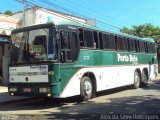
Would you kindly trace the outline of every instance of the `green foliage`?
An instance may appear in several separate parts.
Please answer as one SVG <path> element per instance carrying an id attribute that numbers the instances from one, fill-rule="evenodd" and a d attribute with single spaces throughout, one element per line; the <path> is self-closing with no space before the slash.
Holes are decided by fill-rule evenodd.
<path id="1" fill-rule="evenodd" d="M 3 13 L 6 15 L 10 15 L 9 16 L 13 15 L 12 11 L 11 10 L 7 10 Z"/>
<path id="2" fill-rule="evenodd" d="M 150 37 L 154 38 L 157 43 L 159 43 L 160 41 L 160 27 L 156 26 L 156 28 L 154 25 L 150 24 L 144 24 L 140 25 L 136 26 L 137 25 L 132 26 L 132 28 L 130 29 L 125 27 L 121 29 L 121 32 L 126 33 L 130 35 L 132 35 L 142 37 Z"/>

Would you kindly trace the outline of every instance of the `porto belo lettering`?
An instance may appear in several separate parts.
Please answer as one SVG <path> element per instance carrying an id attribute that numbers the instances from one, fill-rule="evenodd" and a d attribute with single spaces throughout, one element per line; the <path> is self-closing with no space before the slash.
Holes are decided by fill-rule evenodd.
<path id="1" fill-rule="evenodd" d="M 138 60 L 137 56 L 135 55 L 125 55 L 117 54 L 117 61 L 124 62 L 137 62 Z"/>

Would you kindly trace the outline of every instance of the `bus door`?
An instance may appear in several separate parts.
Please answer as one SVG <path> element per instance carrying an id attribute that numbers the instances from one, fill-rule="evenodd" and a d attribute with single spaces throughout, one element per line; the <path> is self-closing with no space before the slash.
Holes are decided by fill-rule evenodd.
<path id="1" fill-rule="evenodd" d="M 61 76 L 62 88 L 63 89 L 68 82 L 72 77 L 77 70 L 78 68 L 73 65 L 76 65 L 79 52 L 79 46 L 78 33 L 77 31 L 79 30 L 72 28 L 67 28 L 69 29 L 64 29 L 60 30 L 60 34 L 61 48 L 61 61 L 60 72 Z"/>

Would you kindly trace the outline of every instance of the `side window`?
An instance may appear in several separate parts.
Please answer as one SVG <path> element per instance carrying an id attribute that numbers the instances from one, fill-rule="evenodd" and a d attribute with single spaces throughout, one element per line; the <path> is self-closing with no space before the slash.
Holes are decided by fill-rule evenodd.
<path id="1" fill-rule="evenodd" d="M 135 42 L 136 52 L 140 52 L 140 49 L 139 40 L 135 40 Z"/>
<path id="2" fill-rule="evenodd" d="M 152 46 L 150 42 L 147 42 L 148 49 L 148 53 L 152 53 Z"/>
<path id="3" fill-rule="evenodd" d="M 95 31 L 93 32 L 94 36 L 94 40 L 95 44 L 94 47 L 99 48 L 99 46 L 98 35 L 97 31 Z"/>
<path id="4" fill-rule="evenodd" d="M 100 49 L 103 49 L 103 45 L 102 34 L 103 33 L 99 32 L 99 39 L 100 45 Z"/>
<path id="5" fill-rule="evenodd" d="M 156 47 L 154 43 L 149 43 L 149 52 L 152 53 L 156 53 Z"/>
<path id="6" fill-rule="evenodd" d="M 60 32 L 61 46 L 61 61 L 64 62 L 71 62 L 72 58 L 71 49 L 71 43 L 69 37 L 69 32 L 65 30 L 61 30 Z"/>
<path id="7" fill-rule="evenodd" d="M 77 33 L 76 32 L 72 32 L 72 36 L 71 34 L 72 38 L 71 37 L 72 41 L 72 57 L 73 61 L 76 61 L 78 57 L 79 51 L 79 42 L 77 37 Z"/>
<path id="8" fill-rule="evenodd" d="M 117 40 L 117 50 L 127 50 L 128 46 L 127 47 L 127 42 L 126 38 L 120 37 L 118 35 Z"/>
<path id="9" fill-rule="evenodd" d="M 145 42 L 143 41 L 139 41 L 140 51 L 141 52 L 145 52 Z"/>
<path id="10" fill-rule="evenodd" d="M 136 51 L 135 40 L 133 39 L 129 39 L 129 51 L 134 52 Z"/>
<path id="11" fill-rule="evenodd" d="M 102 36 L 103 42 L 103 48 L 106 49 L 110 49 L 110 35 L 108 34 L 103 34 L 103 38 Z"/>
<path id="12" fill-rule="evenodd" d="M 115 36 L 114 35 L 110 35 L 110 47 L 111 49 L 115 49 Z"/>
<path id="13" fill-rule="evenodd" d="M 151 43 L 152 48 L 151 46 L 152 50 L 152 53 L 156 53 L 156 48 L 155 43 Z"/>
<path id="14" fill-rule="evenodd" d="M 61 43 L 61 48 L 64 49 L 70 49 L 70 44 L 69 35 L 68 31 L 62 30 L 61 32 L 60 30 Z"/>
<path id="15" fill-rule="evenodd" d="M 156 52 L 156 48 L 154 43 L 148 42 L 147 41 L 148 53 L 155 53 Z"/>
<path id="16" fill-rule="evenodd" d="M 83 48 L 84 46 L 83 33 L 83 29 L 80 28 L 79 30 L 79 34 L 80 46 L 81 47 Z"/>
<path id="17" fill-rule="evenodd" d="M 149 51 L 147 42 L 144 42 L 145 46 L 145 52 L 148 53 Z"/>
<path id="18" fill-rule="evenodd" d="M 93 48 L 94 46 L 93 36 L 92 31 L 86 30 L 84 30 L 84 43 L 85 47 Z"/>
<path id="19" fill-rule="evenodd" d="M 124 50 L 128 51 L 128 43 L 127 38 L 123 38 L 124 44 Z"/>

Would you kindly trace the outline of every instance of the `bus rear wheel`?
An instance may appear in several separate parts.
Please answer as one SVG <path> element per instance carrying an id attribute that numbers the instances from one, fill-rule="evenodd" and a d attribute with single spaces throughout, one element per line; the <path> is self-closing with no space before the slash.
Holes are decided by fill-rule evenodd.
<path id="1" fill-rule="evenodd" d="M 87 100 L 91 99 L 93 92 L 93 87 L 92 82 L 90 78 L 85 76 L 85 77 L 82 78 L 80 85 L 80 94 L 83 101 L 87 101 Z"/>
<path id="2" fill-rule="evenodd" d="M 135 89 L 139 88 L 140 84 L 140 77 L 139 73 L 135 71 L 134 76 L 134 81 L 133 88 Z"/>
<path id="3" fill-rule="evenodd" d="M 142 73 L 142 79 L 141 83 L 142 87 L 146 87 L 148 83 L 148 79 L 147 72 L 143 70 Z"/>

